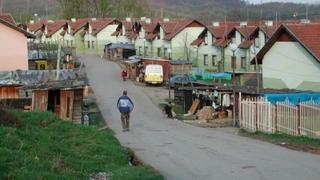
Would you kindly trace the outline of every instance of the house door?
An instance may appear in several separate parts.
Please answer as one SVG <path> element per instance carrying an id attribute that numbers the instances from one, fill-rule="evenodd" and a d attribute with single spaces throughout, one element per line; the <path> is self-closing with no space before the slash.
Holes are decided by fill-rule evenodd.
<path id="1" fill-rule="evenodd" d="M 66 119 L 72 119 L 73 111 L 74 94 L 74 91 L 72 90 L 62 90 L 61 93 L 61 108 L 60 117 Z"/>
<path id="2" fill-rule="evenodd" d="M 49 111 L 53 112 L 58 115 L 60 114 L 60 90 L 50 90 L 48 93 L 48 109 L 47 107 L 48 111 Z"/>
<path id="3" fill-rule="evenodd" d="M 32 93 L 32 110 L 35 111 L 47 111 L 48 101 L 48 91 L 46 90 L 34 90 Z"/>

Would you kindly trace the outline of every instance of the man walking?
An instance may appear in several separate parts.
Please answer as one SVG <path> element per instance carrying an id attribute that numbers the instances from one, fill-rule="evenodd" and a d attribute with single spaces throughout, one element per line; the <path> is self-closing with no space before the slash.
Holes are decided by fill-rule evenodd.
<path id="1" fill-rule="evenodd" d="M 121 118 L 123 131 L 129 131 L 129 124 L 130 112 L 133 110 L 134 106 L 134 105 L 132 101 L 127 95 L 127 91 L 125 90 L 124 89 L 123 94 L 118 100 L 117 104 L 118 110 L 119 110 L 121 114 Z"/>

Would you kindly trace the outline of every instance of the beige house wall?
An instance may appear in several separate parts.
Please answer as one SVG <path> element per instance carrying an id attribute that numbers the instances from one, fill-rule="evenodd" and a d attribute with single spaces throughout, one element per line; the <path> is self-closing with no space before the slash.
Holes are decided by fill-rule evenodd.
<path id="1" fill-rule="evenodd" d="M 19 69 L 23 70 L 27 70 L 28 68 L 28 62 L 27 41 L 27 37 L 23 34 L 19 32 L 0 23 L 0 41 L 1 39 L 0 48 L 0 71 L 9 71 Z"/>

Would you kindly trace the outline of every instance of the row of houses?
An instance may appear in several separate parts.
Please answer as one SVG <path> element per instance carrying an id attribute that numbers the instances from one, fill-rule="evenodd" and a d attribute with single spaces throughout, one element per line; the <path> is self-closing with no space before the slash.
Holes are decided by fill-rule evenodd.
<path id="1" fill-rule="evenodd" d="M 232 56 L 236 55 L 236 63 L 235 70 L 236 74 L 241 75 L 253 74 L 257 67 L 262 76 L 262 83 L 264 88 L 309 90 L 320 91 L 319 81 L 315 75 L 320 72 L 317 48 L 320 42 L 317 35 L 319 31 L 319 23 L 306 20 L 300 21 L 282 21 L 236 22 L 215 22 L 210 25 L 206 25 L 196 20 L 183 19 L 153 18 L 127 18 L 121 21 L 113 18 L 104 18 L 100 19 L 92 18 L 64 20 L 51 21 L 45 20 L 40 20 L 36 22 L 31 22 L 25 26 L 26 31 L 36 36 L 36 41 L 46 42 L 50 43 L 59 42 L 67 46 L 74 47 L 78 53 L 96 53 L 103 54 L 104 49 L 106 44 L 113 43 L 133 44 L 138 55 L 151 58 L 158 57 L 172 59 L 183 59 L 193 63 L 194 66 L 209 72 L 229 72 L 233 70 L 232 61 Z M 237 46 L 237 50 L 233 52 L 231 46 L 235 44 Z M 256 66 L 255 57 L 256 53 L 259 66 Z M 242 81 L 240 77 L 238 81 Z"/>

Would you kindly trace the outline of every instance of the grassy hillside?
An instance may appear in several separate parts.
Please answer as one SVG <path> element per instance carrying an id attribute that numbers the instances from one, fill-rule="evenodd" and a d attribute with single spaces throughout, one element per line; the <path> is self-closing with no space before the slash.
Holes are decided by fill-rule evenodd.
<path id="1" fill-rule="evenodd" d="M 144 2 L 148 2 L 152 11 L 146 12 L 146 16 L 151 16 L 160 17 L 162 8 L 165 17 L 185 17 L 198 19 L 205 23 L 209 23 L 212 21 L 228 19 L 226 20 L 236 20 L 240 21 L 250 19 L 248 20 L 264 19 L 275 20 L 276 18 L 281 19 L 302 19 L 306 17 L 306 5 L 302 4 L 286 3 L 269 3 L 254 5 L 249 4 L 242 0 L 196 0 L 198 1 L 190 0 L 140 0 Z M 46 17 L 55 19 L 61 17 L 61 11 L 59 8 L 58 0 L 10 0 L 4 1 L 3 6 L 4 11 L 13 13 L 18 22 L 25 22 L 27 19 L 34 18 L 32 14 L 37 13 L 41 17 Z M 320 5 L 308 5 L 308 15 L 310 19 L 320 18 Z M 115 0 L 109 0 L 110 3 L 110 7 L 115 7 L 119 1 Z M 111 14 L 109 11 L 104 14 Z M 127 15 L 130 15 L 129 11 Z"/>
<path id="2" fill-rule="evenodd" d="M 129 166 L 128 161 L 128 153 L 119 143 L 111 131 L 99 131 L 94 127 L 86 127 L 62 121 L 51 113 L 34 113 L 14 112 L 17 119 L 3 113 L 1 113 L 0 126 L 0 179 L 88 179 L 92 173 L 105 172 L 113 179 L 162 179 L 160 175 L 150 168 L 143 166 Z"/>

